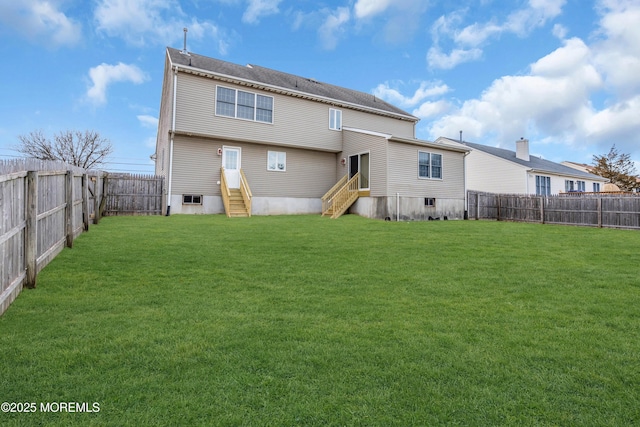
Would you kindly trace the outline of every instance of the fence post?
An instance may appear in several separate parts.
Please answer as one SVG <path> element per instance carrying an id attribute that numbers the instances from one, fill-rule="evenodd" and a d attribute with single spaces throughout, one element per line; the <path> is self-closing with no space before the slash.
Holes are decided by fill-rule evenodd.
<path id="1" fill-rule="evenodd" d="M 82 176 L 82 206 L 83 216 L 84 230 L 87 231 L 89 230 L 89 224 L 90 220 L 89 216 L 88 199 L 88 174 L 84 173 Z"/>
<path id="2" fill-rule="evenodd" d="M 476 193 L 476 212 L 475 219 L 478 220 L 479 220 L 480 214 L 479 215 L 480 209 L 480 193 Z"/>
<path id="3" fill-rule="evenodd" d="M 96 176 L 91 176 L 91 181 L 94 182 L 94 218 L 93 222 L 95 225 L 99 224 L 100 218 L 100 214 L 99 210 L 100 204 L 100 196 L 98 191 L 99 187 L 99 180 L 98 175 L 94 175 Z"/>
<path id="4" fill-rule="evenodd" d="M 66 236 L 66 246 L 70 248 L 74 247 L 73 246 L 74 235 L 74 221 L 73 209 L 74 211 L 73 184 L 74 177 L 72 171 L 67 171 L 65 177 L 65 199 L 66 203 L 65 210 L 65 220 L 66 228 L 65 232 Z"/>
<path id="5" fill-rule="evenodd" d="M 545 216 L 545 210 L 544 208 L 545 198 L 541 196 L 539 197 L 540 201 L 540 210 L 541 224 L 543 224 L 545 223 L 545 219 L 544 214 Z"/>
<path id="6" fill-rule="evenodd" d="M 597 200 L 597 210 L 598 224 L 598 228 L 602 228 L 602 199 L 600 196 Z"/>
<path id="7" fill-rule="evenodd" d="M 25 252 L 26 278 L 25 287 L 30 288 L 36 288 L 37 270 L 37 225 L 38 203 L 38 171 L 27 171 L 26 188 L 27 193 L 26 198 L 26 214 L 25 237 Z"/>
<path id="8" fill-rule="evenodd" d="M 497 195 L 497 221 L 500 221 L 501 217 L 501 196 L 499 195 Z"/>

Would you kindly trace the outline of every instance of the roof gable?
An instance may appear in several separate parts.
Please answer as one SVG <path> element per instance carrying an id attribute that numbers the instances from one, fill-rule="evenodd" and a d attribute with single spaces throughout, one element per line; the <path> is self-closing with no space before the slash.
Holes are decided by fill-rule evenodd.
<path id="1" fill-rule="evenodd" d="M 370 94 L 341 87 L 255 65 L 244 66 L 192 53 L 184 54 L 178 49 L 167 47 L 167 53 L 172 64 L 180 66 L 186 69 L 199 70 L 208 74 L 216 75 L 234 78 L 252 85 L 259 84 L 264 85 L 264 89 L 291 93 L 303 97 L 315 98 L 320 101 L 344 105 L 344 107 L 357 107 L 373 112 L 395 116 L 402 119 L 417 122 L 418 118 Z"/>

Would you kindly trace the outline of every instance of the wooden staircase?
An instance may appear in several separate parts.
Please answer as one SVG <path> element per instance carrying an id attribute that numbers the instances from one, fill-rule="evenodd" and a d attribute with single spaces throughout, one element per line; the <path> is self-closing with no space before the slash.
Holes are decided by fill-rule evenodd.
<path id="1" fill-rule="evenodd" d="M 229 207 L 227 211 L 227 217 L 249 217 L 250 213 L 247 208 L 240 189 L 229 189 Z"/>
<path id="2" fill-rule="evenodd" d="M 221 168 L 221 190 L 223 203 L 227 217 L 251 217 L 251 208 L 252 194 L 243 171 L 240 169 L 240 188 L 237 189 L 228 187 L 226 177 L 224 172 L 224 168 Z"/>
<path id="3" fill-rule="evenodd" d="M 327 192 L 322 198 L 322 216 L 330 215 L 332 219 L 336 219 L 345 213 L 350 206 L 359 198 L 359 173 L 356 173 L 350 180 L 347 175 L 346 175 Z"/>

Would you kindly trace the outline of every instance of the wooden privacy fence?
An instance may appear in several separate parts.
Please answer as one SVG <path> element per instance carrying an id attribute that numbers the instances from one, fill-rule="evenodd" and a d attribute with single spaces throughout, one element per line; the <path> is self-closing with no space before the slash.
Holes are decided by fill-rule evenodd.
<path id="1" fill-rule="evenodd" d="M 102 172 L 88 172 L 78 168 L 63 171 L 58 168 L 70 166 L 57 163 L 38 163 L 42 170 L 7 172 L 6 164 L 0 162 L 0 203 L 0 315 L 6 310 L 24 287 L 35 287 L 38 273 L 65 247 L 73 247 L 73 240 L 84 231 L 88 231 L 90 222 L 98 223 L 102 214 L 112 215 L 127 214 L 161 214 L 162 178 L 143 176 L 134 177 L 121 175 L 111 176 Z M 110 198 L 116 202 L 109 206 Z M 118 190 L 127 192 L 119 195 Z M 145 193 L 153 190 L 153 194 Z"/>
<path id="2" fill-rule="evenodd" d="M 573 193 L 565 195 L 544 196 L 483 193 L 470 191 L 468 195 L 468 214 L 470 219 L 486 219 L 571 225 L 615 228 L 640 229 L 640 195 L 633 193 L 620 194 L 594 193 L 581 194 Z"/>
<path id="3" fill-rule="evenodd" d="M 124 215 L 162 215 L 163 186 L 164 182 L 162 177 L 145 175 L 107 175 L 103 178 L 105 181 L 105 206 L 103 216 Z"/>

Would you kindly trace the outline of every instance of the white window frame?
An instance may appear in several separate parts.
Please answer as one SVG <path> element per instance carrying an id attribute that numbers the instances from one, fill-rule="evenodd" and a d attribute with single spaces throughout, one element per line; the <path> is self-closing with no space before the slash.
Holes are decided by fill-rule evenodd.
<path id="1" fill-rule="evenodd" d="M 276 151 L 271 151 L 271 150 L 267 152 L 267 171 L 280 172 L 286 172 L 286 152 Z M 275 163 L 271 164 L 271 157 L 275 155 Z M 282 169 L 280 166 L 282 162 Z"/>
<path id="2" fill-rule="evenodd" d="M 577 180 L 576 183 L 576 190 L 580 192 L 585 192 L 586 190 L 586 183 L 585 181 Z"/>
<path id="3" fill-rule="evenodd" d="M 333 108 L 329 108 L 329 129 L 332 130 L 338 131 L 342 131 L 342 110 L 335 109 Z"/>
<path id="4" fill-rule="evenodd" d="M 600 183 L 596 182 L 594 182 L 593 185 L 593 192 L 600 192 Z"/>
<path id="5" fill-rule="evenodd" d="M 439 180 L 443 180 L 443 171 L 444 167 L 443 163 L 443 154 L 419 150 L 418 153 L 418 178 L 420 179 Z M 427 176 L 423 176 L 420 171 L 421 161 L 420 156 L 422 154 L 428 154 L 428 163 Z M 433 167 L 434 169 L 433 160 L 433 156 L 439 156 L 440 160 L 440 164 L 435 167 L 439 167 L 439 176 L 433 176 Z"/>
<path id="6" fill-rule="evenodd" d="M 535 175 L 536 185 L 536 195 L 549 196 L 551 195 L 551 179 L 549 176 L 539 175 Z M 544 186 L 543 183 L 544 180 Z"/>
<path id="7" fill-rule="evenodd" d="M 241 120 L 251 121 L 259 123 L 272 124 L 274 123 L 274 118 L 275 102 L 274 97 L 271 96 L 234 88 L 221 85 L 216 85 L 215 114 L 216 116 L 221 117 L 233 118 Z M 218 97 L 219 89 L 221 88 L 235 92 L 234 93 L 234 110 L 233 115 L 223 114 L 219 112 L 218 106 L 218 102 L 224 102 L 230 105 L 230 101 L 219 101 Z M 253 96 L 253 105 L 244 107 L 251 107 L 253 111 L 253 118 L 243 117 L 239 117 L 238 113 L 239 107 L 243 107 L 238 102 L 240 92 Z M 261 97 L 271 100 L 270 110 L 264 108 L 260 108 L 260 103 Z M 261 120 L 259 112 L 262 111 L 270 111 L 271 115 L 270 116 L 271 121 Z"/>

